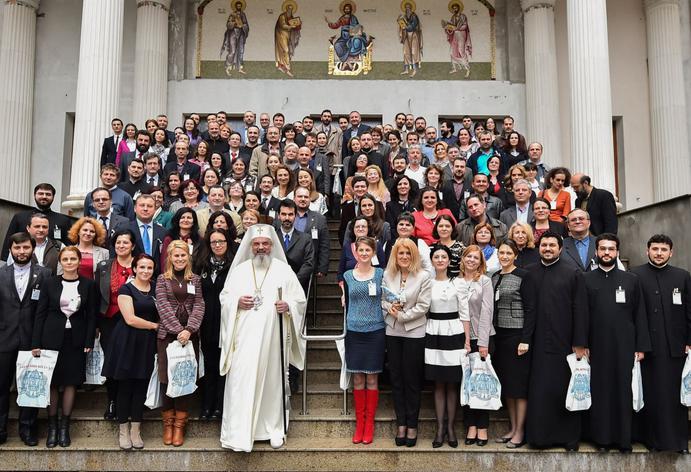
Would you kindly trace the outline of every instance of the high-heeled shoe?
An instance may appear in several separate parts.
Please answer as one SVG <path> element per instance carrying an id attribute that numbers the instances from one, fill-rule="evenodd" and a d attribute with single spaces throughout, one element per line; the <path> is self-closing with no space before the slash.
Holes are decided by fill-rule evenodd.
<path id="1" fill-rule="evenodd" d="M 416 446 L 417 440 L 417 436 L 413 437 L 415 438 L 407 438 L 406 436 L 406 447 L 412 447 Z"/>
<path id="2" fill-rule="evenodd" d="M 506 444 L 506 448 L 513 449 L 517 449 L 522 447 L 526 444 L 526 440 L 524 439 L 519 443 L 515 443 L 511 441 L 508 441 Z"/>
<path id="3" fill-rule="evenodd" d="M 487 445 L 488 444 L 488 440 L 486 439 L 480 439 L 478 438 L 476 442 L 476 445 L 480 447 L 483 447 Z"/>
<path id="4" fill-rule="evenodd" d="M 504 444 L 508 443 L 511 439 L 511 437 L 501 437 L 495 439 L 494 442 L 498 444 Z"/>
<path id="5" fill-rule="evenodd" d="M 454 431 L 450 431 L 454 434 L 449 434 L 448 430 L 446 436 L 447 442 L 449 446 L 453 448 L 457 448 L 458 446 L 458 441 Z M 453 437 L 453 440 L 450 438 Z"/>
<path id="6" fill-rule="evenodd" d="M 396 436 L 395 439 L 395 445 L 398 447 L 406 445 L 406 437 L 400 437 Z"/>
<path id="7" fill-rule="evenodd" d="M 441 436 L 441 439 L 438 433 L 434 435 L 436 436 L 435 437 L 432 442 L 432 447 L 434 448 L 438 448 L 442 447 L 444 440 L 445 436 Z"/>

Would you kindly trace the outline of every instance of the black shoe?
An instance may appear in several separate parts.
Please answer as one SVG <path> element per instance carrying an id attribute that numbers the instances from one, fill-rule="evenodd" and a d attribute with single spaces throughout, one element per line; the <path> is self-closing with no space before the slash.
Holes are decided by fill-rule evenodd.
<path id="1" fill-rule="evenodd" d="M 104 417 L 105 420 L 115 420 L 116 418 L 116 406 L 115 401 L 109 401 L 103 417 Z"/>
<path id="2" fill-rule="evenodd" d="M 442 447 L 444 440 L 444 436 L 439 436 L 438 432 L 435 436 L 434 440 L 432 442 L 432 447 L 434 448 L 438 448 Z"/>
<path id="3" fill-rule="evenodd" d="M 494 442 L 498 444 L 504 444 L 508 443 L 511 439 L 510 437 L 508 438 L 505 437 L 495 438 Z"/>
<path id="4" fill-rule="evenodd" d="M 58 444 L 62 447 L 68 447 L 71 445 L 71 441 L 69 428 L 70 428 L 70 415 L 64 415 L 60 418 L 60 422 L 58 432 Z"/>
<path id="5" fill-rule="evenodd" d="M 35 433 L 35 428 L 27 428 L 19 433 L 21 439 L 26 446 L 33 447 L 38 445 L 38 441 L 36 431 Z"/>
<path id="6" fill-rule="evenodd" d="M 202 420 L 210 420 L 211 418 L 211 413 L 210 409 L 204 408 L 201 412 L 199 416 L 199 419 Z"/>
<path id="7" fill-rule="evenodd" d="M 525 439 L 519 443 L 515 443 L 509 440 L 506 444 L 506 447 L 510 449 L 517 449 L 523 447 L 526 443 Z"/>
<path id="8" fill-rule="evenodd" d="M 46 448 L 53 448 L 57 446 L 58 442 L 58 423 L 57 416 L 49 416 L 48 421 L 48 430 L 46 442 Z"/>
<path id="9" fill-rule="evenodd" d="M 478 437 L 476 444 L 477 446 L 482 447 L 486 446 L 488 443 L 488 439 L 479 439 Z"/>
<path id="10" fill-rule="evenodd" d="M 405 438 L 406 440 L 406 447 L 412 447 L 416 446 L 417 440 L 417 436 L 414 438 Z"/>
<path id="11" fill-rule="evenodd" d="M 455 432 L 452 427 L 451 428 L 447 430 L 446 437 L 448 445 L 453 448 L 457 448 L 458 446 L 458 441 Z"/>
<path id="12" fill-rule="evenodd" d="M 398 448 L 399 447 L 406 445 L 406 437 L 400 437 L 396 436 L 395 439 L 395 444 Z"/>
<path id="13" fill-rule="evenodd" d="M 213 411 L 214 412 L 210 415 L 210 419 L 221 420 L 222 418 L 222 411 L 218 409 L 217 409 Z"/>
<path id="14" fill-rule="evenodd" d="M 472 445 L 476 443 L 477 442 L 477 438 L 467 438 L 467 436 L 464 442 L 465 445 Z"/>

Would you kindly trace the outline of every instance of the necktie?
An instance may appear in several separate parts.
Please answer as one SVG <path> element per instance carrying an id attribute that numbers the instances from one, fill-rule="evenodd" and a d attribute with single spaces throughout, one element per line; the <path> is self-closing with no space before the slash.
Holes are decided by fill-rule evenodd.
<path id="1" fill-rule="evenodd" d="M 268 209 L 266 208 L 268 199 L 267 197 L 263 197 L 262 199 L 261 206 L 264 210 Z"/>
<path id="2" fill-rule="evenodd" d="M 108 229 L 108 225 L 107 223 L 108 217 L 103 216 L 99 216 L 99 218 L 102 222 L 103 225 L 105 229 Z"/>
<path id="3" fill-rule="evenodd" d="M 154 179 L 153 177 L 149 177 L 148 183 L 153 186 L 154 184 Z"/>
<path id="4" fill-rule="evenodd" d="M 235 162 L 235 161 L 237 157 L 237 152 L 233 152 L 232 155 L 232 157 L 231 162 Z"/>
<path id="5" fill-rule="evenodd" d="M 115 136 L 115 146 L 116 150 L 117 150 L 120 140 L 120 136 Z"/>
<path id="6" fill-rule="evenodd" d="M 287 249 L 289 245 L 290 241 L 290 237 L 289 234 L 285 234 L 284 239 L 284 247 Z"/>
<path id="7" fill-rule="evenodd" d="M 149 225 L 145 224 L 143 225 L 142 226 L 143 230 L 142 235 L 142 239 L 144 251 L 147 254 L 151 256 L 152 254 L 151 242 L 148 231 L 149 227 Z"/>

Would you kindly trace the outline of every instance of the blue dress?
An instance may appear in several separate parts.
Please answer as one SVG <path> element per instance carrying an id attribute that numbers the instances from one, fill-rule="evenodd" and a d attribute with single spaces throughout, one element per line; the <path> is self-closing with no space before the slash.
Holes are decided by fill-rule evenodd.
<path id="1" fill-rule="evenodd" d="M 359 280 L 354 277 L 352 269 L 344 273 L 347 313 L 347 332 L 345 340 L 345 355 L 347 371 L 353 373 L 362 373 L 371 374 L 383 372 L 385 345 L 385 327 L 384 316 L 381 308 L 383 269 L 375 267 L 373 277 L 367 280 Z M 369 283 L 373 283 L 376 289 L 376 295 L 369 295 Z"/>

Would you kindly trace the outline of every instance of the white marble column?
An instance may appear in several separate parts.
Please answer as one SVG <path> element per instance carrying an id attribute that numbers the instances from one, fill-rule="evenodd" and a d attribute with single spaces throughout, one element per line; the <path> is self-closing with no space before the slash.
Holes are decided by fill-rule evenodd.
<path id="1" fill-rule="evenodd" d="M 36 36 L 36 13 L 41 0 L 22 0 L 10 1 L 4 0 L 2 8 L 2 32 L 0 39 L 0 124 L 0 168 L 8 170 L 0 188 L 0 198 L 23 203 L 29 203 L 31 194 L 30 183 L 33 102 Z"/>
<path id="2" fill-rule="evenodd" d="M 582 172 L 592 177 L 593 185 L 615 192 L 615 175 L 613 151 L 611 94 L 607 23 L 606 0 L 567 0 L 567 16 L 571 118 L 571 171 Z"/>
<path id="3" fill-rule="evenodd" d="M 647 41 L 651 120 L 652 156 L 654 194 L 655 201 L 666 200 L 689 192 L 691 179 L 688 142 L 687 113 L 682 62 L 679 0 L 645 0 L 645 7 L 647 22 Z"/>
<path id="4" fill-rule="evenodd" d="M 63 205 L 68 210 L 78 212 L 82 209 L 84 196 L 94 188 L 98 180 L 100 150 L 104 138 L 112 133 L 109 122 L 117 115 L 119 99 L 123 29 L 124 0 L 83 0 L 76 102 L 75 122 L 69 195 Z"/>
<path id="5" fill-rule="evenodd" d="M 137 21 L 135 55 L 134 94 L 134 105 L 133 118 L 138 127 L 143 127 L 146 119 L 155 117 L 161 113 L 165 113 L 167 100 L 168 44 L 168 14 L 171 0 L 137 0 Z"/>
<path id="6" fill-rule="evenodd" d="M 561 155 L 561 140 L 560 113 L 555 32 L 554 7 L 555 0 L 521 0 L 524 22 L 524 52 L 525 50 L 527 122 L 526 138 L 529 142 L 538 141 L 543 145 L 547 162 L 551 165 L 566 164 L 556 157 Z"/>

